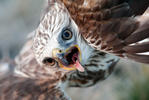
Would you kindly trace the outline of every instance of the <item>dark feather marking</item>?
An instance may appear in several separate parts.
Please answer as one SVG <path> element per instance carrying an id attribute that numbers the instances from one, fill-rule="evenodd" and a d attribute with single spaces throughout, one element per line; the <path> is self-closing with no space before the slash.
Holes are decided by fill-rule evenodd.
<path id="1" fill-rule="evenodd" d="M 132 35 L 125 39 L 125 43 L 128 44 L 136 43 L 136 42 L 140 41 L 149 37 L 149 28 L 141 30 L 140 30 L 133 33 Z"/>
<path id="2" fill-rule="evenodd" d="M 126 54 L 127 57 L 139 62 L 144 63 L 149 63 L 149 55 L 145 55 L 133 54 Z"/>
<path id="3" fill-rule="evenodd" d="M 135 45 L 129 46 L 124 47 L 123 50 L 124 50 L 128 53 L 136 53 L 149 52 L 149 42 L 143 42 L 145 43 L 140 43 Z"/>

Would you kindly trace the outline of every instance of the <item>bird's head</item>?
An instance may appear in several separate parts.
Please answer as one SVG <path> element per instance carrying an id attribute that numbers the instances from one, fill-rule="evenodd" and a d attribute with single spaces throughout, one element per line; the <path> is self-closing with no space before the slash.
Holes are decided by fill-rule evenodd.
<path id="1" fill-rule="evenodd" d="M 33 45 L 33 49 L 38 63 L 43 64 L 48 64 L 49 66 L 53 66 L 57 62 L 59 67 L 69 71 L 74 70 L 78 70 L 82 72 L 84 71 L 83 64 L 86 63 L 90 55 L 90 52 L 92 52 L 92 48 L 84 41 L 79 32 L 78 26 L 76 24 L 69 14 L 69 13 L 65 7 L 60 1 L 54 0 L 49 0 L 48 6 L 46 10 L 46 12 L 43 16 L 39 25 L 39 26 L 36 31 Z"/>

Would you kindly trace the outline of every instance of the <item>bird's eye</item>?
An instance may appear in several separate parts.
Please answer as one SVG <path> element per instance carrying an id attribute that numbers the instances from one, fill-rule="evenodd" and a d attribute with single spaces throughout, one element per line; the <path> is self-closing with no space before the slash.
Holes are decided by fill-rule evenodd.
<path id="1" fill-rule="evenodd" d="M 47 65 L 54 66 L 56 62 L 54 59 L 50 58 L 45 58 L 43 61 L 43 63 Z"/>
<path id="2" fill-rule="evenodd" d="M 72 37 L 72 32 L 70 30 L 66 29 L 67 30 L 63 31 L 62 35 L 62 39 L 66 40 L 70 40 Z"/>

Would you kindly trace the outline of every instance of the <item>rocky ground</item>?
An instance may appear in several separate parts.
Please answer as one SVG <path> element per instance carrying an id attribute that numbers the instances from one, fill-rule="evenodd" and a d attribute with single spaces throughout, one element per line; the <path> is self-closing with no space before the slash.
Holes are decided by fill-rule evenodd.
<path id="1" fill-rule="evenodd" d="M 32 31 L 36 28 L 39 22 L 41 10 L 43 6 L 43 0 L 0 0 L 0 58 L 9 56 L 12 58 L 14 58 L 21 48 L 26 40 L 27 34 Z M 136 83 L 140 82 L 144 82 L 144 80 L 149 79 L 145 77 L 148 76 L 148 69 L 149 68 L 144 65 L 125 60 L 121 60 L 117 66 L 114 73 L 107 79 L 103 81 L 92 87 L 86 88 L 67 88 L 68 93 L 72 98 L 72 100 L 149 100 L 147 99 L 132 99 L 128 98 L 133 96 L 129 95 L 131 94 L 132 88 L 137 88 Z M 138 93 L 137 96 L 142 97 L 142 96 L 143 95 Z"/>

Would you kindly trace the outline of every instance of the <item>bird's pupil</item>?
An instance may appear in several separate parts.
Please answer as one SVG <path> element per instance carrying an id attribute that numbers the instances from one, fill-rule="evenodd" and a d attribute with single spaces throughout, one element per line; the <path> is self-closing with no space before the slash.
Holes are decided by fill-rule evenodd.
<path id="1" fill-rule="evenodd" d="M 72 38 L 72 32 L 71 31 L 67 29 L 68 30 L 66 30 L 62 33 L 62 37 L 64 40 L 68 40 Z"/>
<path id="2" fill-rule="evenodd" d="M 65 37 L 69 37 L 70 34 L 67 32 L 64 33 Z"/>

